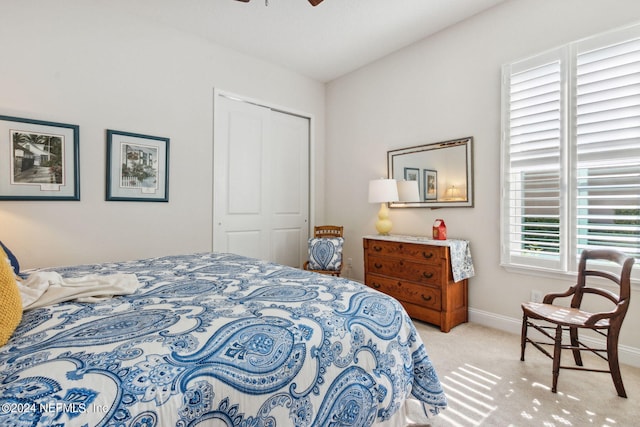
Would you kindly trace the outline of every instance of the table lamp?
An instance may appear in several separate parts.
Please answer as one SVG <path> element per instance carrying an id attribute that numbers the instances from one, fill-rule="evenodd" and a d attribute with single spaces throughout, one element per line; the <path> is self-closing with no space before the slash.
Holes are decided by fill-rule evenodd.
<path id="1" fill-rule="evenodd" d="M 380 203 L 381 205 L 378 215 L 378 219 L 376 223 L 376 228 L 379 234 L 384 235 L 388 235 L 392 228 L 392 224 L 389 218 L 389 211 L 387 203 L 399 201 L 398 188 L 395 179 L 377 179 L 369 182 L 369 195 L 368 199 L 370 203 Z"/>
<path id="2" fill-rule="evenodd" d="M 404 180 L 397 182 L 399 201 L 401 203 L 406 203 L 421 202 L 420 197 L 418 185 L 418 182 L 414 180 Z"/>
<path id="3" fill-rule="evenodd" d="M 454 185 L 450 185 L 445 192 L 444 198 L 442 199 L 447 200 L 455 201 L 464 200 L 464 197 L 462 197 L 462 194 L 459 188 L 458 188 Z"/>

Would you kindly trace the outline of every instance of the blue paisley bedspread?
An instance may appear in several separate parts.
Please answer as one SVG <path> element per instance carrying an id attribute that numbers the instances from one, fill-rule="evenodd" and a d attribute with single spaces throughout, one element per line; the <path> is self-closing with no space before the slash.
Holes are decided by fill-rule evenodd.
<path id="1" fill-rule="evenodd" d="M 422 418 L 433 416 L 446 407 L 446 398 L 424 346 L 411 321 L 397 301 L 351 280 L 326 276 L 230 254 L 205 253 L 53 269 L 65 277 L 78 277 L 90 274 L 134 273 L 143 285 L 135 294 L 90 304 L 69 302 L 25 312 L 17 331 L 0 352 L 0 426 L 196 426 L 347 426 L 400 425 L 406 399 L 419 406 Z"/>

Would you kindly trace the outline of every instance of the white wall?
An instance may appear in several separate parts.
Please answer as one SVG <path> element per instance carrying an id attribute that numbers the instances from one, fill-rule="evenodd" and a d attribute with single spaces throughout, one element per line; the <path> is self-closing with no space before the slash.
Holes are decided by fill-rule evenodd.
<path id="1" fill-rule="evenodd" d="M 314 120 L 312 139 L 316 150 L 317 192 L 316 208 L 322 213 L 324 144 L 324 85 L 281 68 L 251 58 L 166 27 L 143 21 L 110 2 L 86 0 L 32 1 L 2 1 L 0 33 L 0 114 L 80 125 L 80 158 L 81 202 L 21 201 L 0 201 L 0 237 L 16 254 L 24 267 L 65 265 L 210 250 L 212 246 L 212 179 L 213 87 L 312 115 Z M 105 202 L 105 128 L 170 138 L 170 164 L 169 203 Z"/>
<path id="2" fill-rule="evenodd" d="M 441 217 L 446 221 L 449 237 L 470 240 L 477 275 L 470 282 L 470 318 L 515 331 L 519 330 L 521 314 L 520 303 L 528 299 L 532 288 L 546 292 L 567 289 L 571 282 L 509 273 L 499 266 L 500 93 L 501 65 L 591 35 L 640 20 L 640 3 L 636 0 L 513 0 L 507 2 L 328 84 L 327 93 L 327 158 L 331 160 L 326 174 L 327 216 L 330 222 L 345 225 L 347 258 L 353 258 L 352 277 L 363 280 L 362 235 L 375 234 L 374 224 L 379 206 L 367 204 L 367 184 L 368 180 L 387 175 L 386 150 L 470 136 L 475 137 L 475 207 L 451 209 L 391 209 L 394 234 L 430 235 L 434 220 Z M 632 305 L 621 334 L 622 349 L 627 361 L 640 365 L 640 336 L 633 326 L 640 323 L 640 294 L 636 289 L 632 296 Z"/>

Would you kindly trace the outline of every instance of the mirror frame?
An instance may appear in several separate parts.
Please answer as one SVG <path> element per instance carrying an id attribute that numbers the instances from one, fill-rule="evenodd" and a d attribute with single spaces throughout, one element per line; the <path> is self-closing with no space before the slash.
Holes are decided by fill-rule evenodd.
<path id="1" fill-rule="evenodd" d="M 441 200 L 414 202 L 393 202 L 389 203 L 389 207 L 394 208 L 434 208 L 457 207 L 474 207 L 474 201 L 473 137 L 467 137 L 447 141 L 421 145 L 387 151 L 388 174 L 388 178 L 394 178 L 393 162 L 395 157 L 415 153 L 461 146 L 466 146 L 465 154 L 466 182 L 466 192 L 467 198 L 464 200 Z"/>

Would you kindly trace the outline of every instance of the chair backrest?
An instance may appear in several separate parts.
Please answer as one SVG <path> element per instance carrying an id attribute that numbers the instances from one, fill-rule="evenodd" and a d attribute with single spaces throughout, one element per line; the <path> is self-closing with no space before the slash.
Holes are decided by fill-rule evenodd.
<path id="1" fill-rule="evenodd" d="M 580 261 L 578 270 L 578 279 L 575 292 L 571 301 L 571 307 L 576 308 L 580 308 L 584 294 L 596 294 L 608 299 L 616 305 L 616 309 L 613 312 L 605 313 L 592 321 L 596 321 L 605 318 L 609 318 L 611 322 L 616 321 L 620 323 L 626 314 L 629 304 L 630 294 L 631 272 L 635 259 L 621 252 L 614 250 L 597 249 L 593 250 L 583 250 Z M 619 290 L 617 294 L 611 291 L 599 287 L 591 286 L 591 282 L 587 281 L 589 277 L 599 277 L 607 279 L 618 285 Z M 619 272 L 613 272 L 596 267 L 592 267 L 592 261 L 609 261 L 617 264 L 619 268 Z"/>
<path id="2" fill-rule="evenodd" d="M 339 237 L 343 237 L 343 226 L 324 225 L 322 226 L 314 226 L 314 238 L 326 238 Z"/>

